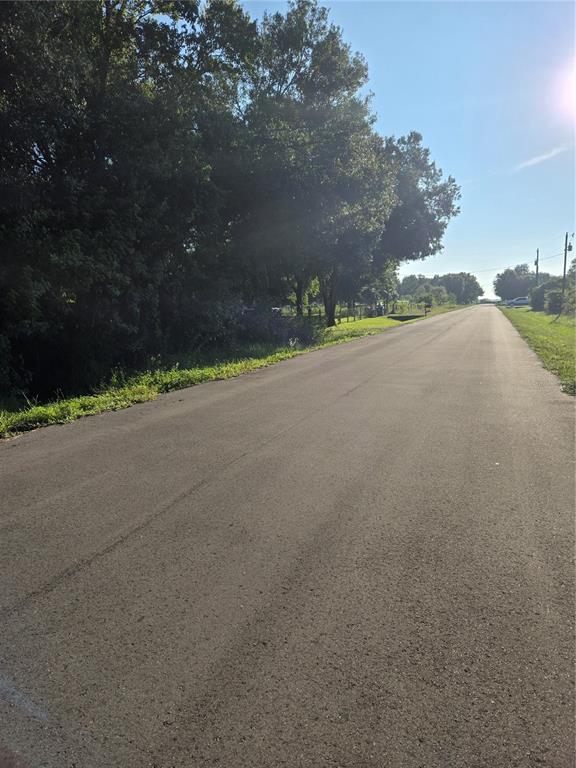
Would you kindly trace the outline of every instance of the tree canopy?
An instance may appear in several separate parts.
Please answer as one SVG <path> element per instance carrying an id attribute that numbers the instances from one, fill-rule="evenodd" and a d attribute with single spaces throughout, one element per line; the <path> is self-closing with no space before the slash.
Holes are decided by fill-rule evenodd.
<path id="1" fill-rule="evenodd" d="M 475 303 L 484 292 L 475 276 L 469 273 L 463 272 L 459 273 L 449 273 L 442 275 L 435 275 L 432 279 L 421 275 L 408 275 L 403 278 L 400 284 L 400 296 L 416 297 L 421 293 L 424 286 L 424 293 L 434 293 L 431 288 L 443 288 L 445 292 L 436 292 L 436 303 L 442 303 L 441 299 L 444 297 L 444 302 L 448 301 L 452 296 L 452 300 L 459 304 L 468 304 Z"/>
<path id="2" fill-rule="evenodd" d="M 283 302 L 294 292 L 298 312 L 311 285 L 317 286 L 332 324 L 337 301 L 352 300 L 372 284 L 390 293 L 390 274 L 400 262 L 424 258 L 440 250 L 447 223 L 458 212 L 459 187 L 436 167 L 418 132 L 399 138 L 379 136 L 364 88 L 367 81 L 367 63 L 346 44 L 341 31 L 314 0 L 294 0 L 285 13 L 267 14 L 257 23 L 233 0 L 186 1 L 174 0 L 57 0 L 50 2 L 0 3 L 0 249 L 0 388 L 41 393 L 78 390 L 101 380 L 114 366 L 139 366 L 153 356 L 225 341 L 241 333 L 243 307 Z"/>
<path id="3" fill-rule="evenodd" d="M 531 289 L 535 287 L 537 282 L 536 273 L 531 270 L 528 264 L 521 264 L 514 267 L 509 268 L 498 274 L 494 280 L 494 290 L 497 296 L 506 301 L 523 296 L 528 296 Z M 540 273 L 539 278 L 540 283 L 545 283 L 552 277 L 547 273 Z"/>

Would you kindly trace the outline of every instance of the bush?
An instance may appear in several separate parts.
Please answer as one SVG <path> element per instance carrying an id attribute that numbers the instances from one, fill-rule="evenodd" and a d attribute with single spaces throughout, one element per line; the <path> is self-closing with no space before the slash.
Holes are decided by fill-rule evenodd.
<path id="1" fill-rule="evenodd" d="M 561 278 L 554 278 L 534 288 L 530 291 L 530 298 L 531 306 L 534 311 L 544 311 L 546 307 L 547 297 L 550 292 L 561 287 Z"/>
<path id="2" fill-rule="evenodd" d="M 545 294 L 546 284 L 544 284 L 534 288 L 530 291 L 530 300 L 531 306 L 534 311 L 544 311 L 546 298 Z"/>
<path id="3" fill-rule="evenodd" d="M 562 310 L 563 300 L 562 292 L 558 290 L 554 290 L 547 293 L 546 307 L 546 311 L 551 314 L 560 314 Z"/>
<path id="4" fill-rule="evenodd" d="M 13 373 L 9 366 L 10 354 L 10 340 L 5 336 L 0 334 L 0 392 L 5 393 L 11 393 L 14 388 L 13 384 Z"/>
<path id="5" fill-rule="evenodd" d="M 572 315 L 576 312 L 576 258 L 571 263 L 567 276 L 566 290 L 564 302 L 562 310 L 565 314 Z"/>
<path id="6" fill-rule="evenodd" d="M 288 346 L 297 342 L 305 347 L 320 342 L 322 334 L 322 328 L 312 320 L 304 317 L 290 317 L 282 316 L 280 312 L 275 312 L 268 308 L 259 308 L 245 311 L 240 322 L 239 337 L 242 341 L 255 342 L 272 342 Z"/>

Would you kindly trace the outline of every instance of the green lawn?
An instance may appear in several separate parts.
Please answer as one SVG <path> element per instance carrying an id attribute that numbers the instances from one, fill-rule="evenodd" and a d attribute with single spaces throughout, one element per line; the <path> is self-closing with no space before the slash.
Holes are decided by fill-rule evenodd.
<path id="1" fill-rule="evenodd" d="M 68 422 L 84 416 L 127 407 L 131 405 L 155 399 L 159 394 L 213 380 L 228 379 L 291 358 L 309 351 L 379 333 L 404 323 L 384 317 L 378 317 L 340 324 L 334 328 L 325 329 L 321 342 L 309 347 L 281 347 L 268 344 L 255 344 L 231 354 L 222 355 L 223 359 L 201 364 L 193 359 L 184 357 L 168 366 L 130 376 L 115 375 L 108 385 L 93 394 L 67 398 L 43 404 L 18 403 L 13 400 L 0 403 L 0 438 L 47 425 Z M 435 308 L 427 317 L 459 307 L 447 306 Z"/>
<path id="2" fill-rule="evenodd" d="M 373 318 L 366 318 L 359 320 L 351 320 L 348 322 L 344 319 L 337 325 L 332 328 L 326 330 L 326 335 L 335 338 L 343 335 L 350 334 L 352 338 L 355 333 L 358 336 L 364 335 L 368 331 L 377 332 L 402 325 L 402 322 L 386 317 L 377 317 Z"/>
<path id="3" fill-rule="evenodd" d="M 366 318 L 359 320 L 347 322 L 345 319 L 338 325 L 329 331 L 335 336 L 341 333 L 345 333 L 347 329 L 351 330 L 356 329 L 366 329 L 383 330 L 401 325 L 425 319 L 423 313 L 421 316 L 408 321 L 399 321 L 386 316 L 382 317 Z M 425 317 L 430 317 L 450 311 L 463 308 L 461 305 L 448 304 L 434 307 Z M 410 309 L 406 314 L 418 314 L 419 310 Z"/>
<path id="4" fill-rule="evenodd" d="M 559 378 L 565 391 L 576 396 L 576 319 L 572 316 L 556 316 L 541 312 L 536 312 L 528 308 L 517 308 L 511 309 L 502 307 L 501 309 L 533 350 L 538 354 L 546 368 L 556 374 Z"/>

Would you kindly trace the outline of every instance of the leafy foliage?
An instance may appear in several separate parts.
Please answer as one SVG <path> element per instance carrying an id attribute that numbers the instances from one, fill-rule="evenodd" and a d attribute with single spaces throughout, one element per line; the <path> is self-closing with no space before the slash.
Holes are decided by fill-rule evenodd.
<path id="1" fill-rule="evenodd" d="M 400 285 L 400 296 L 416 297 L 423 293 L 434 296 L 433 288 L 443 288 L 445 291 L 436 291 L 435 303 L 443 303 L 451 300 L 459 304 L 471 304 L 476 302 L 479 296 L 483 296 L 483 290 L 479 284 L 477 279 L 473 274 L 461 272 L 435 276 L 431 279 L 421 275 L 409 275 L 404 277 Z"/>
<path id="2" fill-rule="evenodd" d="M 567 274 L 567 280 L 565 290 L 564 303 L 563 301 L 562 311 L 566 314 L 574 317 L 576 310 L 576 259 L 573 259 Z"/>
<path id="3" fill-rule="evenodd" d="M 552 290 L 547 293 L 546 300 L 546 311 L 550 314 L 559 314 L 562 312 L 563 304 L 563 296 L 561 291 L 557 290 Z"/>
<path id="4" fill-rule="evenodd" d="M 530 301 L 532 309 L 536 311 L 544 311 L 548 302 L 548 294 L 551 292 L 561 288 L 562 278 L 555 277 L 536 287 L 533 287 L 530 292 Z"/>
<path id="5" fill-rule="evenodd" d="M 484 292 L 475 276 L 469 273 L 462 272 L 458 273 L 450 273 L 434 277 L 434 283 L 443 286 L 447 292 L 455 297 L 456 303 L 461 304 L 470 304 L 475 303 Z"/>
<path id="6" fill-rule="evenodd" d="M 367 79 L 366 63 L 344 43 L 341 32 L 314 0 L 294 0 L 285 14 L 267 15 L 257 24 L 233 1 L 105 0 L 37 2 L 0 3 L 2 62 L 0 66 L 0 240 L 0 386 L 2 391 L 25 390 L 39 396 L 83 390 L 106 377 L 113 367 L 138 368 L 154 356 L 227 343 L 246 335 L 246 306 L 268 307 L 294 293 L 300 313 L 306 292 L 315 284 L 324 301 L 328 325 L 333 323 L 337 301 L 353 299 L 402 261 L 423 258 L 441 249 L 446 224 L 457 212 L 458 186 L 437 169 L 417 132 L 397 139 L 379 137 L 363 88 Z M 393 295 L 382 283 L 378 291 Z"/>
<path id="7" fill-rule="evenodd" d="M 414 299 L 419 302 L 424 302 L 431 305 L 440 305 L 449 303 L 450 301 L 454 302 L 454 297 L 450 296 L 443 285 L 434 285 L 430 283 L 425 283 L 417 289 L 414 295 Z"/>
<path id="8" fill-rule="evenodd" d="M 444 178 L 442 172 L 431 159 L 429 150 L 422 146 L 422 135 L 412 131 L 407 137 L 387 140 L 387 149 L 396 168 L 396 189 L 398 202 L 388 220 L 378 245 L 379 259 L 395 258 L 398 262 L 422 259 L 437 253 L 442 249 L 442 239 L 449 221 L 460 212 L 457 203 L 460 196 L 460 191 L 453 177 Z"/>
<path id="9" fill-rule="evenodd" d="M 531 271 L 528 264 L 521 264 L 507 269 L 497 275 L 494 281 L 494 289 L 497 296 L 506 301 L 523 296 L 528 296 L 532 288 L 536 286 L 536 276 L 535 272 Z M 552 276 L 547 273 L 540 273 L 539 279 L 544 283 L 548 281 Z"/>

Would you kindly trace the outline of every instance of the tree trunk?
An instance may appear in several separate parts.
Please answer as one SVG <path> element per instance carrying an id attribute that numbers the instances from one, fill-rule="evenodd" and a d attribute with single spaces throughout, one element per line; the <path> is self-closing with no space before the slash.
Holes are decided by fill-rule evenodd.
<path id="1" fill-rule="evenodd" d="M 320 280 L 320 288 L 324 305 L 326 317 L 326 327 L 333 327 L 336 323 L 336 319 L 335 315 L 336 311 L 336 276 L 335 271 L 328 276 Z"/>
<path id="2" fill-rule="evenodd" d="M 296 307 L 296 314 L 299 318 L 303 316 L 303 307 L 304 287 L 304 283 L 303 279 L 297 275 L 295 285 Z"/>
<path id="3" fill-rule="evenodd" d="M 334 302 L 329 300 L 327 302 L 326 298 L 324 301 L 326 316 L 326 327 L 331 327 L 335 326 L 336 322 L 335 314 L 336 306 Z"/>

